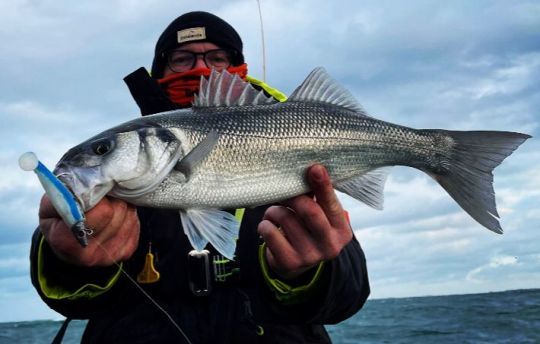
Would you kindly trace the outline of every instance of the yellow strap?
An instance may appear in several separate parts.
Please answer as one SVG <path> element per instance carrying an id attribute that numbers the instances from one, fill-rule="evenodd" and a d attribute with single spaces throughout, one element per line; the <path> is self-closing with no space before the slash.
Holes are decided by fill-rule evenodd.
<path id="1" fill-rule="evenodd" d="M 283 93 L 275 88 L 272 87 L 260 80 L 254 78 L 248 75 L 246 77 L 246 81 L 247 81 L 258 86 L 262 88 L 269 94 L 273 97 L 280 102 L 284 102 L 287 100 L 287 96 Z"/>
<path id="2" fill-rule="evenodd" d="M 318 286 L 317 282 L 322 274 L 324 262 L 319 263 L 315 273 L 311 280 L 305 285 L 294 287 L 279 279 L 271 277 L 270 269 L 266 261 L 265 254 L 266 244 L 264 243 L 259 246 L 259 263 L 265 280 L 270 289 L 274 292 L 276 299 L 284 304 L 296 304 L 305 301 L 316 291 Z"/>
<path id="3" fill-rule="evenodd" d="M 122 268 L 122 263 L 115 273 L 104 285 L 100 285 L 91 283 L 83 285 L 75 290 L 69 290 L 62 286 L 56 284 L 45 276 L 44 271 L 44 266 L 45 264 L 43 254 L 44 237 L 41 237 L 38 248 L 37 267 L 38 280 L 41 290 L 46 297 L 50 299 L 60 300 L 65 299 L 71 300 L 82 299 L 89 299 L 94 298 L 108 291 L 118 280 L 121 274 Z"/>
<path id="4" fill-rule="evenodd" d="M 244 215 L 245 213 L 245 208 L 239 208 L 235 210 L 235 217 L 238 222 L 241 223 Z"/>

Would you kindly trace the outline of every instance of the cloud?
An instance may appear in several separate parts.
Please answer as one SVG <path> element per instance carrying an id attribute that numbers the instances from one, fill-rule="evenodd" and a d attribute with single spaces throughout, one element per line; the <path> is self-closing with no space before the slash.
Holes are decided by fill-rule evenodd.
<path id="1" fill-rule="evenodd" d="M 532 53 L 523 56 L 519 56 L 511 61 L 511 65 L 493 71 L 490 78 L 478 80 L 476 84 L 466 91 L 471 93 L 473 99 L 479 99 L 487 97 L 502 97 L 515 94 L 523 91 L 529 87 L 536 79 L 536 73 L 540 64 L 540 53 Z"/>
<path id="2" fill-rule="evenodd" d="M 476 268 L 470 271 L 466 276 L 466 280 L 476 282 L 481 281 L 482 274 L 485 274 L 506 266 L 513 266 L 519 264 L 517 257 L 509 256 L 495 256 L 497 257 L 492 257 L 489 263 Z"/>
<path id="3" fill-rule="evenodd" d="M 1 157 L 2 167 L 6 168 L 9 161 L 10 172 L 17 171 L 12 166 L 17 163 L 18 156 L 28 150 L 34 150 L 44 162 L 49 161 L 49 164 L 55 164 L 64 152 L 71 147 L 118 122 L 114 119 L 108 117 L 100 111 L 90 111 L 83 109 L 78 109 L 73 105 L 68 103 L 51 105 L 32 100 L 5 102 L 0 101 L 0 115 L 4 125 L 1 130 L 2 136 L 12 144 L 2 149 L 6 154 Z"/>

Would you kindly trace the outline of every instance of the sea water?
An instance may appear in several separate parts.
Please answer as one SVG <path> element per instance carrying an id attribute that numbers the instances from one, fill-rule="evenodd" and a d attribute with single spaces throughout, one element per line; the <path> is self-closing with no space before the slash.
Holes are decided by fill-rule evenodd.
<path id="1" fill-rule="evenodd" d="M 335 344 L 369 343 L 526 343 L 540 343 L 540 289 L 529 289 L 503 292 L 461 295 L 372 300 L 367 302 L 363 309 L 351 318 L 337 325 L 326 326 Z"/>
<path id="2" fill-rule="evenodd" d="M 337 325 L 326 326 L 334 344 L 373 343 L 526 343 L 540 343 L 540 289 L 530 289 L 503 292 L 461 295 L 405 298 L 368 300 L 363 309 L 354 316 Z M 0 343 L 50 343 L 61 325 L 60 321 L 34 321 L 24 322 L 0 323 Z M 85 321 L 71 321 L 64 339 L 64 343 L 79 343 L 85 325 Z"/>

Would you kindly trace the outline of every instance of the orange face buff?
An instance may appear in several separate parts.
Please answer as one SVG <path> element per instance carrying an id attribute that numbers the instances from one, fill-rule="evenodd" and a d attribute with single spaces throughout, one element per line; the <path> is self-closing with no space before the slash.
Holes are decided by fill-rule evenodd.
<path id="1" fill-rule="evenodd" d="M 195 95 L 199 90 L 200 80 L 201 76 L 208 77 L 212 71 L 208 68 L 196 68 L 185 72 L 175 73 L 163 78 L 157 80 L 169 98 L 173 103 L 177 104 L 183 108 L 191 106 Z M 247 64 L 243 64 L 239 66 L 232 66 L 226 69 L 229 73 L 238 75 L 245 80 L 247 73 Z"/>

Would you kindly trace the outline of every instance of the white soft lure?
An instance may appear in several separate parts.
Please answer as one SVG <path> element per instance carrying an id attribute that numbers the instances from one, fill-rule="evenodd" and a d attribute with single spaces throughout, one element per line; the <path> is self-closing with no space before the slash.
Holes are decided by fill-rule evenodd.
<path id="1" fill-rule="evenodd" d="M 33 152 L 26 152 L 19 157 L 19 166 L 26 171 L 34 171 L 52 204 L 64 221 L 71 229 L 79 243 L 84 247 L 88 245 L 88 237 L 91 233 L 91 230 L 86 228 L 85 223 L 85 216 L 78 202 L 70 191 L 46 166 L 41 163 Z"/>

